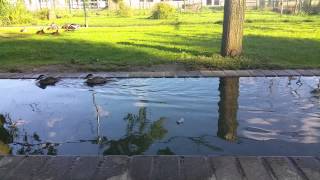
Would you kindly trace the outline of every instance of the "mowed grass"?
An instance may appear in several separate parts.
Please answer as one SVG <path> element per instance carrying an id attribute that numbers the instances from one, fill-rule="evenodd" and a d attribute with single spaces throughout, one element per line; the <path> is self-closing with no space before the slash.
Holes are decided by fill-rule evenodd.
<path id="1" fill-rule="evenodd" d="M 178 13 L 175 18 L 167 20 L 156 20 L 148 19 L 148 13 L 128 18 L 118 17 L 114 15 L 90 15 L 89 20 L 89 28 L 82 28 L 78 31 L 70 32 L 60 31 L 60 36 L 53 36 L 49 32 L 45 35 L 35 35 L 40 26 L 28 27 L 26 33 L 20 33 L 20 27 L 0 27 L 0 71 L 35 71 L 39 70 L 62 71 L 122 71 L 142 69 L 159 65 L 178 65 L 190 69 L 237 69 L 260 68 L 266 69 L 297 68 L 320 68 L 320 16 L 280 16 L 276 13 L 264 11 L 247 11 L 244 34 L 244 52 L 242 56 L 237 58 L 224 58 L 219 55 L 221 39 L 223 11 L 207 11 L 199 13 Z M 83 23 L 83 17 L 60 18 L 55 22 L 61 25 L 68 23 Z M 44 26 L 52 22 L 39 21 Z"/>

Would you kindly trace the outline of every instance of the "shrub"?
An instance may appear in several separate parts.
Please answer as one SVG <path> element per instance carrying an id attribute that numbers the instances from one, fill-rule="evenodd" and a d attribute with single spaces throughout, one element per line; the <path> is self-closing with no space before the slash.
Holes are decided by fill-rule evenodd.
<path id="1" fill-rule="evenodd" d="M 122 1 L 120 1 L 119 4 L 119 10 L 117 12 L 118 15 L 124 17 L 129 17 L 133 15 L 133 11 L 132 10 L 129 6 L 125 5 L 126 4 Z"/>
<path id="2" fill-rule="evenodd" d="M 46 9 L 43 9 L 39 10 L 36 14 L 36 16 L 42 20 L 52 20 L 56 19 L 56 15 L 55 11 L 45 8 Z"/>
<path id="3" fill-rule="evenodd" d="M 176 11 L 175 8 L 174 8 L 170 5 L 166 3 L 162 2 L 157 4 L 156 4 L 152 12 L 151 18 L 156 19 L 166 19 L 170 18 L 174 16 Z"/>
<path id="4" fill-rule="evenodd" d="M 23 3 L 19 3 L 19 0 L 16 5 L 11 4 L 6 1 L 2 0 L 0 0 L 0 25 L 2 26 L 14 24 L 21 24 L 30 23 L 32 20 L 32 16 L 30 12 L 26 9 Z"/>

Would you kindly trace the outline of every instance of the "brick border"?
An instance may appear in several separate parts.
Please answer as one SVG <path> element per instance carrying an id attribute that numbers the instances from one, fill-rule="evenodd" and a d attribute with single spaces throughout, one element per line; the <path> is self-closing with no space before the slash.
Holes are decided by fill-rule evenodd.
<path id="1" fill-rule="evenodd" d="M 198 71 L 178 71 L 146 72 L 99 72 L 65 73 L 0 73 L 0 79 L 34 79 L 38 77 L 38 76 L 42 74 L 55 77 L 62 78 L 83 78 L 90 73 L 99 76 L 110 78 L 178 78 L 187 78 L 196 77 L 194 78 L 203 77 L 271 77 L 294 76 L 320 76 L 320 69 L 299 69 L 295 70 L 226 70 L 212 71 L 208 70 Z"/>

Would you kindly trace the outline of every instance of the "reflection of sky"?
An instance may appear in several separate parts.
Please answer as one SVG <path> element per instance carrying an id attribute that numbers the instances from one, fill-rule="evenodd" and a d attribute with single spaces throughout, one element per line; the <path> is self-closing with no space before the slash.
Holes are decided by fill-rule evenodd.
<path id="1" fill-rule="evenodd" d="M 310 94 L 311 89 L 317 87 L 318 77 L 305 77 L 301 78 L 302 87 L 297 82 L 299 78 L 292 78 L 290 83 L 287 77 L 282 78 L 240 78 L 240 89 L 237 133 L 240 139 L 240 143 L 230 143 L 216 137 L 218 120 L 219 84 L 219 78 L 178 78 L 123 79 L 119 79 L 104 86 L 99 86 L 92 88 L 86 87 L 81 80 L 64 80 L 55 87 L 48 87 L 44 90 L 35 86 L 33 80 L 0 80 L 0 113 L 9 113 L 12 119 L 16 122 L 18 127 L 23 129 L 32 135 L 35 131 L 43 141 L 58 142 L 76 142 L 61 146 L 59 152 L 65 154 L 88 154 L 97 153 L 97 147 L 90 143 L 86 143 L 81 145 L 76 143 L 80 140 L 91 140 L 96 138 L 96 110 L 93 104 L 92 94 L 94 90 L 100 117 L 102 135 L 111 140 L 119 140 L 125 136 L 127 124 L 124 118 L 129 113 L 137 115 L 140 107 L 147 107 L 147 121 L 155 121 L 162 117 L 165 117 L 164 126 L 168 131 L 163 139 L 152 143 L 146 154 L 155 154 L 158 149 L 168 146 L 177 153 L 184 154 L 204 154 L 217 153 L 219 147 L 222 152 L 243 153 L 252 154 L 250 148 L 266 143 L 262 149 L 256 148 L 256 153 L 277 153 L 272 147 L 277 146 L 294 147 L 308 153 L 309 148 L 320 142 L 320 100 Z M 179 125 L 175 121 L 184 118 L 184 123 Z M 290 148 L 284 148 L 289 152 Z M 309 152 L 314 154 L 316 150 Z"/>

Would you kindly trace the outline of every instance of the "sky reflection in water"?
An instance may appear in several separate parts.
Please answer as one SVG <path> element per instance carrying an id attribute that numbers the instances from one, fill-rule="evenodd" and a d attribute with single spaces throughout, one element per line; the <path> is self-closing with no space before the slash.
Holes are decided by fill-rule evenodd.
<path id="1" fill-rule="evenodd" d="M 320 94 L 310 92 L 319 86 L 319 77 L 279 77 L 275 78 L 211 78 L 133 79 L 119 79 L 103 86 L 99 86 L 92 88 L 84 85 L 83 80 L 65 79 L 55 86 L 42 89 L 36 86 L 34 80 L 0 80 L 0 154 L 34 154 L 91 155 L 124 154 L 130 155 L 141 154 L 195 154 L 199 155 L 220 154 L 247 155 L 320 155 Z M 177 125 L 177 121 L 184 122 Z"/>

